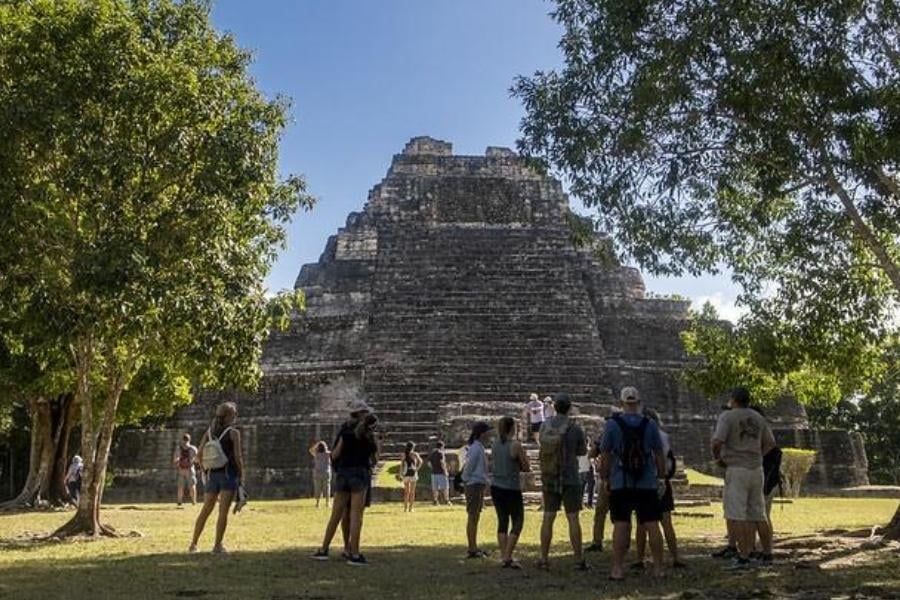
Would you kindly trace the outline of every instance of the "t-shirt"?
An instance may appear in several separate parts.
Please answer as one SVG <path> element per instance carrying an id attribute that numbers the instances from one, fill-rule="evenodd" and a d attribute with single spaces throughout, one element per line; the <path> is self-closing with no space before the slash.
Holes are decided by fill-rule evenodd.
<path id="1" fill-rule="evenodd" d="M 184 469 L 194 471 L 194 466 L 195 460 L 198 454 L 198 450 L 197 447 L 190 444 L 184 445 L 180 444 L 176 454 L 177 465 L 179 469 Z M 185 457 L 189 462 L 190 467 L 182 467 L 181 463 L 182 453 L 186 453 Z"/>
<path id="2" fill-rule="evenodd" d="M 720 416 L 717 423 L 713 438 L 724 443 L 721 454 L 721 458 L 728 467 L 736 467 L 750 469 L 762 468 L 762 446 L 775 446 L 775 441 L 772 431 L 765 419 L 757 412 L 748 408 L 736 408 L 723 412 Z"/>
<path id="3" fill-rule="evenodd" d="M 326 452 L 316 452 L 314 455 L 314 470 L 316 474 L 326 475 L 331 472 L 331 468 L 330 453 Z"/>
<path id="4" fill-rule="evenodd" d="M 543 423 L 545 419 L 544 412 L 544 404 L 539 400 L 533 400 L 526 405 L 529 412 L 529 418 L 531 424 Z"/>
<path id="5" fill-rule="evenodd" d="M 487 471 L 487 460 L 485 448 L 479 440 L 475 440 L 468 448 L 465 458 L 465 462 L 462 473 L 462 479 L 466 485 L 482 484 L 486 485 L 489 483 Z"/>
<path id="6" fill-rule="evenodd" d="M 377 447 L 373 440 L 365 436 L 361 438 L 357 437 L 354 424 L 353 426 L 345 425 L 340 432 L 338 438 L 343 443 L 339 457 L 335 461 L 335 468 L 363 468 L 370 469 L 372 466 L 372 461 L 377 451 Z"/>
<path id="7" fill-rule="evenodd" d="M 569 425 L 564 435 L 563 444 L 564 450 L 562 480 L 563 486 L 581 486 L 578 457 L 587 454 L 585 433 L 581 427 L 570 421 L 569 417 L 564 415 L 557 415 L 546 421 L 544 427 L 552 427 L 556 428 L 564 426 L 567 421 Z M 556 482 L 542 480 L 542 487 L 553 487 Z"/>
<path id="8" fill-rule="evenodd" d="M 583 474 L 591 472 L 591 462 L 587 455 L 582 456 L 577 457 L 578 462 L 579 472 Z"/>
<path id="9" fill-rule="evenodd" d="M 643 447 L 645 456 L 644 470 L 641 476 L 635 480 L 625 472 L 621 459 L 625 449 L 625 440 L 624 433 L 614 419 L 607 419 L 601 442 L 600 451 L 611 453 L 613 457 L 610 474 L 610 489 L 615 490 L 628 488 L 641 489 L 657 489 L 657 471 L 654 453 L 662 453 L 663 449 L 662 441 L 658 427 L 652 420 L 647 419 L 647 424 L 644 434 Z M 638 427 L 644 417 L 639 414 L 621 412 L 620 416 L 629 427 Z"/>
<path id="10" fill-rule="evenodd" d="M 445 460 L 445 453 L 441 450 L 435 449 L 430 454 L 428 458 L 431 467 L 432 475 L 445 475 L 446 473 L 444 468 Z"/>

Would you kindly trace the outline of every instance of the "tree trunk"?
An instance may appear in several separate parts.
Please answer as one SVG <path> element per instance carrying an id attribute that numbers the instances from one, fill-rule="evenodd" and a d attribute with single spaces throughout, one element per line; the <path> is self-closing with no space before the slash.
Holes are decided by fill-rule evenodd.
<path id="1" fill-rule="evenodd" d="M 118 405 L 124 385 L 119 377 L 111 385 L 106 395 L 98 427 L 95 423 L 92 404 L 88 396 L 89 386 L 89 366 L 76 359 L 77 394 L 87 399 L 81 402 L 82 436 L 82 449 L 84 461 L 81 492 L 78 508 L 75 515 L 65 524 L 53 533 L 51 537 L 66 537 L 78 535 L 98 536 L 117 536 L 115 529 L 100 522 L 100 510 L 107 465 L 115 424 L 115 419 Z"/>
<path id="2" fill-rule="evenodd" d="M 0 510 L 10 510 L 47 505 L 61 506 L 69 502 L 70 498 L 64 482 L 68 459 L 68 439 L 74 424 L 73 394 L 65 394 L 51 400 L 36 398 L 29 402 L 29 413 L 31 424 L 31 439 L 29 472 L 22 490 L 17 497 L 0 505 Z"/>
<path id="3" fill-rule="evenodd" d="M 884 532 L 885 539 L 894 540 L 900 540 L 900 505 L 899 504 L 894 515 Z"/>

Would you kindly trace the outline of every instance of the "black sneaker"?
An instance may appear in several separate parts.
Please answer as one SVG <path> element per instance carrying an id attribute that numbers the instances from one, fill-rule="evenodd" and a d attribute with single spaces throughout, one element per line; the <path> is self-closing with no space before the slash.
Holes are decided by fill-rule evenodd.
<path id="1" fill-rule="evenodd" d="M 772 554 L 768 554 L 760 552 L 753 558 L 762 565 L 767 566 L 772 564 L 773 558 Z"/>
<path id="2" fill-rule="evenodd" d="M 474 551 L 468 551 L 467 554 L 466 559 L 483 559 L 488 555 L 484 551 L 480 550 L 476 550 Z"/>
<path id="3" fill-rule="evenodd" d="M 311 558 L 318 561 L 325 561 L 329 560 L 329 554 L 327 550 L 319 549 L 313 554 Z"/>
<path id="4" fill-rule="evenodd" d="M 737 551 L 736 547 L 732 546 L 727 546 L 711 554 L 712 558 L 728 559 L 737 557 Z"/>
<path id="5" fill-rule="evenodd" d="M 353 566 L 366 566 L 369 564 L 364 555 L 360 554 L 355 557 L 352 556 L 346 560 L 347 564 Z"/>
<path id="6" fill-rule="evenodd" d="M 589 566 L 587 565 L 586 561 L 583 560 L 575 564 L 575 570 L 581 572 L 585 572 L 589 570 Z"/>
<path id="7" fill-rule="evenodd" d="M 586 549 L 585 547 L 585 552 L 602 552 L 603 548 L 602 544 L 595 543 L 591 543 Z"/>
<path id="8" fill-rule="evenodd" d="M 738 556 L 733 561 L 725 570 L 737 572 L 745 571 L 751 569 L 753 565 L 750 560 L 746 558 L 742 558 Z"/>

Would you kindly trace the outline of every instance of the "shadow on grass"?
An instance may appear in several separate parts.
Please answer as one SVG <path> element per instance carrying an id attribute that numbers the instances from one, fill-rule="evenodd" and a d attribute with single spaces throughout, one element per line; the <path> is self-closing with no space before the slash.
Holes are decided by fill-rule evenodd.
<path id="1" fill-rule="evenodd" d="M 0 598 L 64 598 L 74 600 L 116 598 L 256 598 L 270 600 L 327 600 L 351 598 L 380 599 L 448 598 L 513 599 L 575 598 L 787 598 L 806 599 L 848 596 L 874 598 L 900 597 L 900 555 L 885 552 L 864 563 L 831 570 L 785 561 L 770 569 L 734 574 L 725 571 L 723 562 L 707 558 L 706 547 L 688 545 L 685 549 L 691 567 L 685 571 L 669 571 L 665 579 L 657 582 L 637 575 L 620 584 L 607 581 L 609 554 L 590 555 L 591 572 L 574 572 L 570 555 L 557 556 L 549 572 L 534 570 L 535 546 L 524 546 L 521 556 L 525 569 L 520 572 L 498 568 L 496 560 L 466 560 L 459 546 L 407 546 L 367 549 L 370 566 L 352 567 L 334 557 L 328 562 L 311 561 L 308 547 L 258 552 L 237 552 L 227 555 L 172 553 L 141 555 L 126 554 L 38 561 L 25 559 L 9 563 L 0 570 Z"/>

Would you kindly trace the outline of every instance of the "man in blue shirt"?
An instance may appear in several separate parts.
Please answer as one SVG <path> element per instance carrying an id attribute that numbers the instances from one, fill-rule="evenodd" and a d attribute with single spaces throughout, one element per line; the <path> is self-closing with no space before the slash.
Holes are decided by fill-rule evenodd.
<path id="1" fill-rule="evenodd" d="M 624 560 L 631 534 L 631 514 L 636 513 L 638 522 L 644 525 L 648 533 L 653 563 L 653 575 L 661 576 L 663 546 L 659 527 L 660 509 L 658 492 L 660 479 L 665 475 L 665 459 L 659 430 L 653 422 L 642 415 L 638 390 L 632 386 L 621 390 L 622 413 L 607 420 L 600 448 L 601 458 L 600 481 L 610 492 L 610 512 L 614 527 L 614 547 L 611 580 L 624 580 Z"/>

